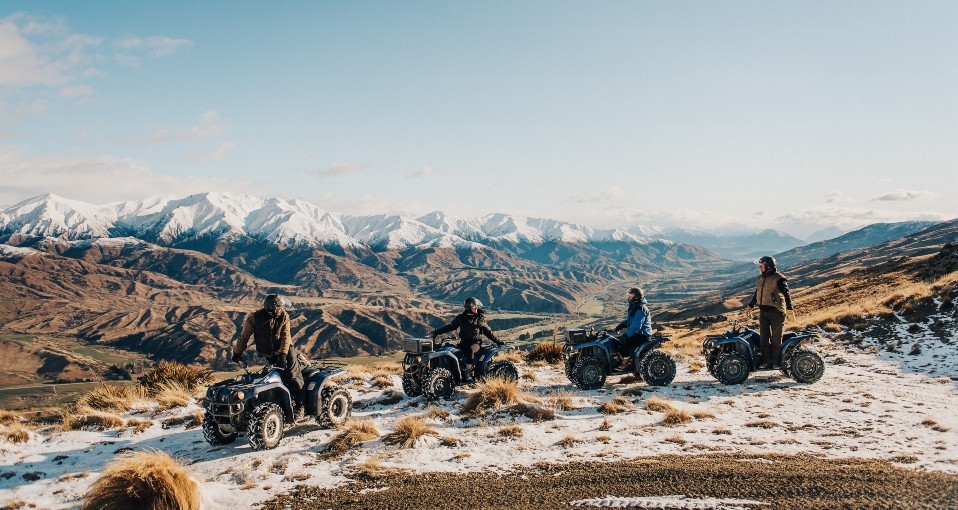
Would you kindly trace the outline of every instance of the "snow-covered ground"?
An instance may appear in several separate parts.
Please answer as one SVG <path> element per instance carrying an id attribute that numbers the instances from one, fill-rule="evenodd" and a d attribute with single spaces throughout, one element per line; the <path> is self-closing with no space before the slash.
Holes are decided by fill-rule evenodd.
<path id="1" fill-rule="evenodd" d="M 301 484 L 328 486 L 346 483 L 348 470 L 375 456 L 387 468 L 453 472 L 506 469 L 540 462 L 603 461 L 670 453 L 739 452 L 756 453 L 802 453 L 835 458 L 856 457 L 886 459 L 908 468 L 958 473 L 958 369 L 954 350 L 957 338 L 945 350 L 938 352 L 929 339 L 920 356 L 897 355 L 862 344 L 846 345 L 824 340 L 815 347 L 826 357 L 826 375 L 818 383 L 802 386 L 774 371 L 756 375 L 740 386 L 723 386 L 704 371 L 691 373 L 683 365 L 671 387 L 651 388 L 641 384 L 622 384 L 613 376 L 600 391 L 575 391 L 559 368 L 520 366 L 520 371 L 535 373 L 535 382 L 523 378 L 522 387 L 545 402 L 551 392 L 572 392 L 574 410 L 557 412 L 555 420 L 538 423 L 505 413 L 491 414 L 481 419 L 464 419 L 458 412 L 467 394 L 458 392 L 457 399 L 438 404 L 453 415 L 433 422 L 439 436 L 426 436 L 411 450 L 373 439 L 332 460 L 319 456 L 336 432 L 305 424 L 290 430 L 278 449 L 254 453 L 242 438 L 227 447 L 210 447 L 197 427 L 188 431 L 181 425 L 164 430 L 159 424 L 171 414 L 134 416 L 153 420 L 155 425 L 140 434 L 109 432 L 68 432 L 33 438 L 25 445 L 0 444 L 0 504 L 12 500 L 36 503 L 43 508 L 73 508 L 107 462 L 126 449 L 162 449 L 183 460 L 203 483 L 207 509 L 244 508 Z M 356 418 L 371 418 L 383 435 L 391 431 L 398 418 L 423 412 L 428 406 L 420 400 L 405 398 L 393 405 L 370 405 L 353 413 Z M 645 401 L 657 396 L 701 417 L 675 427 L 662 426 L 663 413 L 645 410 Z M 599 405 L 636 388 L 641 394 L 629 396 L 636 408 L 609 417 L 598 412 Z M 368 404 L 382 397 L 384 391 L 352 391 L 356 403 Z M 522 428 L 521 438 L 499 436 L 501 427 L 515 424 Z M 458 446 L 445 446 L 441 438 L 459 438 Z M 196 407 L 171 413 L 186 416 Z M 561 444 L 568 436 L 581 441 Z M 399 377 L 392 376 L 398 392 Z"/>

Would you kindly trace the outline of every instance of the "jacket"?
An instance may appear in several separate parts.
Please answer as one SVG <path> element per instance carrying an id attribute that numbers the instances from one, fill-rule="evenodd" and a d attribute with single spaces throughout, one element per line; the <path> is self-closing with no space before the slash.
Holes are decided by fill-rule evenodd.
<path id="1" fill-rule="evenodd" d="M 265 309 L 261 309 L 249 315 L 245 320 L 241 334 L 234 348 L 234 354 L 244 352 L 249 344 L 249 340 L 253 336 L 257 354 L 262 357 L 268 357 L 278 355 L 286 356 L 292 344 L 290 329 L 290 322 L 289 315 L 284 311 L 278 316 L 274 318 L 269 316 Z"/>
<path id="2" fill-rule="evenodd" d="M 759 276 L 756 281 L 756 290 L 748 306 L 753 307 L 757 305 L 761 308 L 773 308 L 783 313 L 793 309 L 786 277 L 777 271 L 773 270 Z"/>
<path id="3" fill-rule="evenodd" d="M 629 306 L 626 319 L 615 330 L 626 329 L 626 335 L 629 337 L 640 334 L 649 337 L 652 335 L 651 321 L 651 314 L 647 304 L 647 300 L 643 299 L 639 300 L 634 299 L 629 301 Z"/>
<path id="4" fill-rule="evenodd" d="M 488 326 L 484 314 L 480 308 L 479 313 L 464 312 L 457 315 L 451 323 L 434 331 L 433 336 L 453 331 L 458 328 L 458 333 L 461 345 L 470 345 L 476 343 L 481 343 L 481 335 L 484 335 L 498 345 L 501 343 Z"/>

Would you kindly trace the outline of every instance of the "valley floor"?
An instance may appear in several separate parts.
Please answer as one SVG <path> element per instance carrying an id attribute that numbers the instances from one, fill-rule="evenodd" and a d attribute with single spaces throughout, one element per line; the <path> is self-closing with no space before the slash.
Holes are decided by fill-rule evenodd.
<path id="1" fill-rule="evenodd" d="M 692 372 L 683 365 L 673 386 L 658 388 L 620 383 L 615 376 L 599 391 L 575 391 L 558 367 L 520 364 L 523 389 L 542 406 L 557 405 L 555 420 L 537 422 L 502 411 L 471 419 L 459 413 L 469 390 L 437 405 L 451 415 L 429 421 L 436 431 L 406 450 L 374 438 L 332 458 L 323 453 L 336 431 L 305 424 L 292 429 L 277 450 L 255 452 L 241 439 L 227 447 L 209 447 L 199 429 L 160 428 L 163 419 L 193 412 L 196 408 L 135 415 L 157 423 L 143 432 L 71 432 L 34 435 L 27 444 L 0 444 L 0 505 L 12 501 L 32 502 L 43 508 L 73 508 L 107 462 L 126 449 L 160 449 L 182 459 L 203 483 L 207 509 L 244 508 L 269 501 L 267 508 L 383 507 L 404 508 L 433 506 L 428 501 L 459 502 L 445 507 L 490 506 L 549 507 L 595 497 L 646 498 L 684 494 L 698 498 L 730 498 L 743 501 L 664 506 L 654 500 L 610 500 L 606 506 L 643 506 L 647 508 L 713 508 L 726 507 L 797 508 L 836 506 L 853 499 L 853 506 L 871 507 L 869 501 L 901 502 L 895 507 L 958 507 L 958 374 L 953 363 L 955 344 L 929 339 L 920 356 L 907 356 L 876 349 L 881 343 L 823 341 L 816 346 L 826 359 L 826 375 L 818 383 L 802 386 L 776 372 L 754 375 L 740 386 L 722 386 L 704 371 Z M 425 412 L 428 406 L 420 399 L 397 398 L 399 376 L 391 376 L 396 388 L 381 390 L 371 386 L 372 375 L 352 390 L 357 406 L 353 417 L 371 419 L 382 434 L 391 432 L 400 418 Z M 646 409 L 652 396 L 688 413 L 688 421 L 667 426 L 665 413 Z M 603 415 L 598 408 L 619 396 L 619 414 Z M 417 489 L 432 479 L 437 485 L 413 505 Z M 596 478 L 602 490 L 584 490 Z M 464 483 L 474 488 L 466 495 Z"/>

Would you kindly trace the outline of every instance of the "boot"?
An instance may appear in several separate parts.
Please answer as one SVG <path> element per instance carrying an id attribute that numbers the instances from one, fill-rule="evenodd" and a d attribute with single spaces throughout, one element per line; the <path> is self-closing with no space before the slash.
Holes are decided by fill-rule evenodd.
<path id="1" fill-rule="evenodd" d="M 474 374 L 473 375 L 474 369 L 474 365 L 470 364 L 465 364 L 462 373 L 463 371 L 463 378 L 464 380 L 468 379 L 472 379 Z"/>

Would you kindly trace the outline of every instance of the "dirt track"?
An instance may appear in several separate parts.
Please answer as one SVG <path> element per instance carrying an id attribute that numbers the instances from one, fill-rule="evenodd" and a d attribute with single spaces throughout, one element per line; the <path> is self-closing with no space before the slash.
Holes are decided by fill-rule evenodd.
<path id="1" fill-rule="evenodd" d="M 356 483 L 330 490 L 306 486 L 301 486 L 266 503 L 264 508 L 271 510 L 290 509 L 362 508 L 391 509 L 461 508 L 553 509 L 567 507 L 570 501 L 608 496 L 625 497 L 683 495 L 699 498 L 713 497 L 760 501 L 768 505 L 749 507 L 765 509 L 887 508 L 891 509 L 922 508 L 937 509 L 958 508 L 958 476 L 901 469 L 884 462 L 860 460 L 827 460 L 806 456 L 703 455 L 699 456 L 664 456 L 605 463 L 581 462 L 563 465 L 544 465 L 515 471 L 507 475 L 488 473 L 386 473 L 373 477 L 357 474 Z"/>

